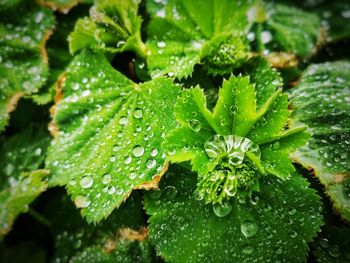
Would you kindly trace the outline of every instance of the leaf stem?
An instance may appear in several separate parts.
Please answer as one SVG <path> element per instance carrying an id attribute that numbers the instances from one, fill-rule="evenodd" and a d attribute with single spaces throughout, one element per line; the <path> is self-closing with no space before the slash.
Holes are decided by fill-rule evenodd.
<path id="1" fill-rule="evenodd" d="M 44 225 L 48 227 L 52 226 L 51 225 L 51 222 L 38 212 L 32 208 L 29 208 L 28 213 L 30 215 L 38 221 Z"/>

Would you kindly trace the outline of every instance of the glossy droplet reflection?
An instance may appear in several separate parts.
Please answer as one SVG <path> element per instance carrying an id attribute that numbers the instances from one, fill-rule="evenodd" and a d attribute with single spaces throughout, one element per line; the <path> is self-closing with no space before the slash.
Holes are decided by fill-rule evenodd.
<path id="1" fill-rule="evenodd" d="M 191 129 L 196 132 L 199 132 L 201 130 L 201 126 L 200 122 L 196 119 L 192 119 L 188 121 L 188 124 Z"/>
<path id="2" fill-rule="evenodd" d="M 213 210 L 215 215 L 219 217 L 224 217 L 228 215 L 232 210 L 232 205 L 228 202 L 223 202 L 222 204 L 216 203 L 213 206 Z"/>
<path id="3" fill-rule="evenodd" d="M 246 138 L 235 135 L 215 135 L 205 142 L 204 147 L 206 152 L 209 157 L 213 159 L 227 157 L 229 164 L 234 166 L 242 164 L 245 156 L 247 152 L 254 154 L 258 158 L 260 158 L 261 154 L 259 147 L 250 140 Z"/>
<path id="4" fill-rule="evenodd" d="M 87 188 L 91 187 L 93 183 L 93 179 L 91 177 L 87 176 L 83 177 L 80 181 L 80 186 L 83 188 Z"/>
<path id="5" fill-rule="evenodd" d="M 90 201 L 86 196 L 79 195 L 75 197 L 74 202 L 76 206 L 76 207 L 81 208 L 85 208 L 89 206 L 91 202 Z"/>
<path id="6" fill-rule="evenodd" d="M 136 157 L 141 157 L 144 153 L 144 148 L 142 146 L 138 145 L 134 147 L 132 151 L 132 154 Z"/>
<path id="7" fill-rule="evenodd" d="M 258 229 L 258 227 L 256 223 L 250 220 L 245 220 L 241 225 L 241 231 L 244 236 L 248 238 L 253 236 L 257 233 Z"/>

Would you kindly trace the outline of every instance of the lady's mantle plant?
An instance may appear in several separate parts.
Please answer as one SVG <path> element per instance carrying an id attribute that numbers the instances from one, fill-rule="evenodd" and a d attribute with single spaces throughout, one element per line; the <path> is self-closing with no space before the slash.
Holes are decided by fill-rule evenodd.
<path id="1" fill-rule="evenodd" d="M 349 243 L 348 227 L 338 228 L 340 222 L 329 209 L 323 191 L 329 196 L 335 211 L 345 223 L 350 221 L 349 182 L 349 115 L 350 85 L 348 56 L 341 61 L 311 64 L 328 60 L 322 46 L 340 45 L 350 37 L 349 4 L 341 1 L 332 4 L 321 1 L 304 3 L 264 1 L 123 0 L 77 1 L 73 0 L 25 1 L 17 0 L 0 2 L 0 141 L 0 233 L 1 237 L 0 254 L 7 262 L 14 256 L 36 261 L 82 262 L 305 262 L 309 253 L 320 262 L 347 262 L 350 258 L 347 248 Z M 35 229 L 28 243 L 19 243 L 23 237 L 15 229 Z M 40 246 L 38 232 L 45 233 L 46 247 Z M 15 9 L 19 16 L 11 15 Z"/>

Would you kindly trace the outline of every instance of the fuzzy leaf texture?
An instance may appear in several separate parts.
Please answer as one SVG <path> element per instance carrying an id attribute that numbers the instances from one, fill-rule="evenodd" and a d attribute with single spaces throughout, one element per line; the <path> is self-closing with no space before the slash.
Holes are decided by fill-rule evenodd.
<path id="1" fill-rule="evenodd" d="M 146 193 L 145 209 L 149 215 L 149 239 L 155 246 L 158 253 L 167 261 L 175 263 L 215 262 L 304 262 L 307 254 L 307 244 L 316 234 L 322 221 L 320 213 L 321 208 L 319 198 L 314 190 L 310 189 L 306 180 L 299 176 L 292 176 L 290 180 L 281 180 L 267 177 L 263 177 L 260 191 L 254 194 L 252 199 L 246 199 L 242 200 L 232 199 L 223 207 L 219 209 L 215 206 L 207 205 L 193 194 L 196 188 L 196 175 L 184 170 L 174 168 L 167 175 L 160 185 L 160 190 Z"/>
<path id="2" fill-rule="evenodd" d="M 114 53 L 119 53 L 125 51 L 134 51 L 139 57 L 143 58 L 146 56 L 146 52 L 144 44 L 141 39 L 141 18 L 138 14 L 138 8 L 140 1 L 128 0 L 97 0 L 91 8 L 90 11 L 90 17 L 86 17 L 78 20 L 73 31 L 69 37 L 69 48 L 71 53 L 75 53 L 78 50 L 88 47 Z"/>
<path id="3" fill-rule="evenodd" d="M 49 134 L 45 131 L 44 127 L 40 127 L 32 126 L 17 134 L 9 138 L 2 138 L 0 149 L 0 209 L 0 235 L 6 234 L 11 228 L 14 221 L 19 214 L 28 210 L 28 205 L 41 193 L 47 189 L 47 180 L 48 170 L 38 170 L 42 167 L 46 153 L 46 149 L 49 143 Z"/>
<path id="4" fill-rule="evenodd" d="M 174 85 L 170 79 L 161 78 L 140 84 L 136 84 L 114 69 L 103 55 L 94 53 L 86 50 L 76 57 L 68 68 L 66 73 L 58 83 L 57 102 L 55 106 L 51 131 L 56 137 L 48 152 L 47 165 L 52 172 L 50 185 L 65 185 L 72 196 L 78 208 L 82 208 L 82 214 L 90 221 L 98 221 L 107 216 L 127 198 L 134 188 L 143 188 L 147 189 L 157 187 L 157 183 L 166 166 L 165 155 L 160 146 L 168 129 L 174 128 L 176 123 L 172 115 L 174 102 L 181 88 Z"/>
<path id="5" fill-rule="evenodd" d="M 16 11 L 16 16 L 11 12 L 7 12 L 1 14 L 0 23 L 0 131 L 2 131 L 8 122 L 10 112 L 14 111 L 17 101 L 24 96 L 29 96 L 34 93 L 38 92 L 45 82 L 48 74 L 48 65 L 47 56 L 45 48 L 46 41 L 51 33 L 54 26 L 54 18 L 52 12 L 46 8 L 42 8 L 34 4 L 31 3 L 20 6 Z"/>
<path id="6" fill-rule="evenodd" d="M 271 87 L 281 82 L 278 75 L 276 79 L 269 83 L 264 81 L 262 85 L 251 85 L 249 77 L 237 76 L 231 76 L 228 80 L 224 80 L 220 90 L 217 103 L 212 112 L 206 108 L 206 99 L 203 91 L 198 87 L 182 91 L 181 95 L 177 100 L 174 110 L 174 114 L 180 126 L 169 133 L 163 145 L 168 153 L 168 159 L 173 162 L 191 161 L 193 170 L 199 173 L 198 194 L 208 202 L 221 202 L 233 196 L 240 197 L 250 196 L 252 192 L 259 189 L 259 177 L 273 175 L 283 179 L 289 178 L 294 172 L 294 168 L 288 154 L 307 142 L 308 134 L 304 132 L 305 127 L 285 128 L 289 117 L 287 95 L 281 94 L 281 90 L 277 88 L 268 98 L 264 93 L 271 92 Z M 264 68 L 268 67 L 264 62 L 259 67 Z M 255 79 L 258 84 L 260 79 Z M 260 74 L 259 70 L 255 73 Z"/>
<path id="7" fill-rule="evenodd" d="M 146 44 L 148 49 L 148 55 L 147 60 L 150 73 L 152 77 L 160 76 L 166 74 L 172 77 L 182 78 L 191 75 L 195 64 L 201 63 L 211 73 L 215 75 L 220 74 L 227 74 L 247 60 L 249 47 L 243 36 L 249 29 L 250 25 L 247 15 L 248 10 L 253 6 L 254 1 L 242 1 L 238 0 L 230 1 L 218 1 L 212 0 L 206 1 L 184 0 L 157 1 L 153 0 L 147 2 L 147 9 L 151 16 L 151 20 L 148 26 L 148 40 Z"/>
<path id="8" fill-rule="evenodd" d="M 350 78 L 348 72 L 350 69 L 350 63 L 347 61 L 340 61 L 336 62 L 311 65 L 305 72 L 301 79 L 300 83 L 291 93 L 291 100 L 294 111 L 294 117 L 297 121 L 307 125 L 312 135 L 308 143 L 296 152 L 293 157 L 307 168 L 314 170 L 315 174 L 325 187 L 326 191 L 333 203 L 334 208 L 339 212 L 343 219 L 350 221 L 350 114 L 350 92 L 349 88 L 350 82 Z"/>

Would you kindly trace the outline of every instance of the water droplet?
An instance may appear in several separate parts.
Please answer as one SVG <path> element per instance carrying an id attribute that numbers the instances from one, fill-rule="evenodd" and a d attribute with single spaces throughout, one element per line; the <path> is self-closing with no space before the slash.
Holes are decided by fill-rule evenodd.
<path id="1" fill-rule="evenodd" d="M 150 194 L 151 198 L 155 199 L 159 199 L 161 195 L 162 191 L 158 190 L 152 190 Z"/>
<path id="2" fill-rule="evenodd" d="M 217 203 L 213 205 L 213 210 L 216 216 L 220 217 L 224 217 L 228 215 L 232 210 L 232 205 L 228 202 L 224 202 L 221 204 Z"/>
<path id="3" fill-rule="evenodd" d="M 252 245 L 248 244 L 244 245 L 242 252 L 247 255 L 249 255 L 253 253 L 254 251 L 254 247 Z"/>
<path id="4" fill-rule="evenodd" d="M 88 197 L 80 195 L 79 195 L 75 197 L 74 202 L 76 206 L 76 207 L 81 208 L 85 208 L 89 206 L 91 202 L 90 201 Z"/>
<path id="5" fill-rule="evenodd" d="M 156 161 L 153 159 L 149 159 L 146 163 L 146 167 L 150 169 L 151 168 L 152 168 L 156 165 Z"/>
<path id="6" fill-rule="evenodd" d="M 93 183 L 93 179 L 90 176 L 87 176 L 83 177 L 80 181 L 80 186 L 83 188 L 87 188 L 91 187 Z"/>
<path id="7" fill-rule="evenodd" d="M 154 157 L 157 156 L 158 152 L 158 148 L 157 150 L 156 148 L 152 150 L 150 154 L 153 158 Z"/>
<path id="8" fill-rule="evenodd" d="M 103 184 L 107 184 L 111 182 L 112 176 L 111 175 L 107 173 L 108 174 L 104 174 L 102 178 L 102 182 Z"/>
<path id="9" fill-rule="evenodd" d="M 330 247 L 328 252 L 330 253 L 328 254 L 335 258 L 339 257 L 340 253 L 340 250 L 338 246 L 336 245 L 331 247 Z"/>
<path id="10" fill-rule="evenodd" d="M 107 189 L 108 194 L 113 194 L 115 191 L 115 187 L 113 186 L 108 187 L 108 191 Z"/>
<path id="11" fill-rule="evenodd" d="M 164 48 L 166 45 L 167 44 L 163 41 L 159 41 L 157 44 L 158 47 L 160 48 Z"/>
<path id="12" fill-rule="evenodd" d="M 141 109 L 140 108 L 136 108 L 134 111 L 133 116 L 138 119 L 142 118 L 142 116 L 143 114 Z"/>
<path id="13" fill-rule="evenodd" d="M 144 148 L 142 146 L 138 145 L 134 147 L 132 151 L 132 154 L 136 157 L 141 157 L 144 153 Z"/>
<path id="14" fill-rule="evenodd" d="M 196 119 L 191 119 L 188 123 L 189 126 L 193 131 L 198 132 L 201 130 L 201 126 L 200 122 Z"/>
<path id="15" fill-rule="evenodd" d="M 129 156 L 125 158 L 124 161 L 125 164 L 130 164 L 132 160 L 133 159 Z"/>
<path id="16" fill-rule="evenodd" d="M 254 236 L 257 233 L 258 227 L 256 223 L 250 220 L 245 220 L 241 225 L 241 230 L 242 234 L 246 237 L 250 237 Z"/>
<path id="17" fill-rule="evenodd" d="M 119 121 L 119 124 L 123 125 L 127 125 L 128 124 L 128 120 L 127 117 L 123 116 L 125 117 L 121 117 Z"/>
<path id="18" fill-rule="evenodd" d="M 175 187 L 173 186 L 167 186 L 163 189 L 162 193 L 163 191 L 162 195 L 163 193 L 165 197 L 166 196 L 169 199 L 174 199 L 176 197 L 177 193 L 177 191 Z"/>
<path id="19" fill-rule="evenodd" d="M 292 238 L 296 238 L 297 236 L 297 232 L 293 231 L 291 234 L 291 236 Z"/>
<path id="20" fill-rule="evenodd" d="M 277 141 L 273 143 L 272 147 L 275 151 L 276 150 L 280 148 L 280 143 L 281 142 Z"/>
<path id="21" fill-rule="evenodd" d="M 276 254 L 280 255 L 280 254 L 284 253 L 283 252 L 282 248 L 278 248 L 277 250 L 276 248 Z"/>
<path id="22" fill-rule="evenodd" d="M 42 149 L 40 148 L 36 148 L 34 152 L 35 157 L 36 156 L 40 156 L 42 151 Z"/>

